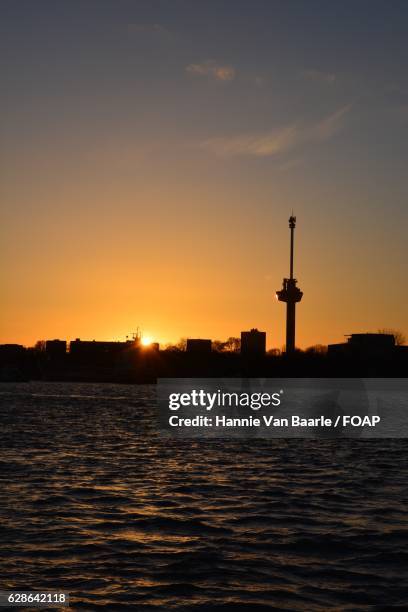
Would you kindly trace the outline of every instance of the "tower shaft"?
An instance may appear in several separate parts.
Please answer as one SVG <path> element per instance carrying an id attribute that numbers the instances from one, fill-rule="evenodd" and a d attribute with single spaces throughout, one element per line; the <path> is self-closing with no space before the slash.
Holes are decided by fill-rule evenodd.
<path id="1" fill-rule="evenodd" d="M 296 303 L 292 301 L 287 301 L 286 326 L 286 353 L 292 354 L 295 350 L 295 315 Z"/>

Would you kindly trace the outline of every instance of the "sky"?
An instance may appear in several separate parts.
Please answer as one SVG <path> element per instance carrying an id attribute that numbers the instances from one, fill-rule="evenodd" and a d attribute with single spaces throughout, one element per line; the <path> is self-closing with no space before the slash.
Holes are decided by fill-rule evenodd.
<path id="1" fill-rule="evenodd" d="M 293 209 L 296 218 L 295 273 L 304 296 L 297 308 L 297 344 L 301 347 L 343 341 L 345 334 L 395 327 L 408 335 L 407 291 L 408 83 L 408 3 L 397 0 L 345 2 L 285 0 L 145 0 L 2 0 L 0 7 L 0 67 L 2 95 L 0 101 L 0 289 L 2 297 L 0 341 L 31 345 L 40 339 L 123 339 L 139 327 L 145 335 L 164 344 L 185 337 L 224 339 L 254 327 L 267 332 L 268 347 L 283 347 L 285 335 L 285 305 L 276 301 L 275 294 L 289 272 L 289 217 Z"/>

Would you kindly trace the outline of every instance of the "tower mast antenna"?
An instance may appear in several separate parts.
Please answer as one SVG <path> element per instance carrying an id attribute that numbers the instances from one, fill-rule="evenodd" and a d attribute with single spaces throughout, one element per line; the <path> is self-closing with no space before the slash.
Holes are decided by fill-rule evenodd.
<path id="1" fill-rule="evenodd" d="M 296 217 L 294 216 L 292 211 L 292 215 L 289 219 L 289 225 L 291 234 L 290 245 L 290 279 L 293 279 L 293 275 L 294 255 L 294 232 L 296 225 Z"/>

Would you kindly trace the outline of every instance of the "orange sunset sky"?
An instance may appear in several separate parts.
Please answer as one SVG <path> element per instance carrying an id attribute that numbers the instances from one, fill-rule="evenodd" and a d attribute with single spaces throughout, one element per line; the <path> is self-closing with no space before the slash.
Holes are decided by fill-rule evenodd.
<path id="1" fill-rule="evenodd" d="M 362 4 L 338 3 L 334 12 L 322 2 L 313 20 L 309 3 L 254 2 L 133 2 L 5 3 L 0 30 L 2 85 L 1 116 L 1 295 L 0 342 L 31 345 L 41 338 L 123 339 L 139 326 L 146 335 L 164 344 L 185 337 L 228 338 L 254 326 L 267 332 L 269 348 L 284 345 L 285 307 L 274 298 L 289 270 L 289 214 L 297 215 L 295 273 L 305 297 L 297 309 L 297 345 L 302 346 L 341 341 L 344 334 L 392 327 L 408 333 L 407 297 L 407 137 L 408 119 L 407 46 L 398 3 L 382 4 L 362 19 Z M 380 6 L 389 7 L 390 23 L 383 21 Z"/>

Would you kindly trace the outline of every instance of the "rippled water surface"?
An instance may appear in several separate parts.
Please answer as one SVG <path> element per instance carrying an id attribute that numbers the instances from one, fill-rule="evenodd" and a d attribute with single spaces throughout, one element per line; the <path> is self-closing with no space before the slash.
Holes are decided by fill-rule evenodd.
<path id="1" fill-rule="evenodd" d="M 1 444 L 0 458 L 1 500 L 1 581 L 3 589 L 60 589 L 70 592 L 72 607 L 77 610 L 166 610 L 223 611 L 388 609 L 392 606 L 408 607 L 407 450 L 406 440 L 331 440 L 211 441 L 165 440 L 155 431 L 155 387 L 49 383 L 0 384 Z"/>

